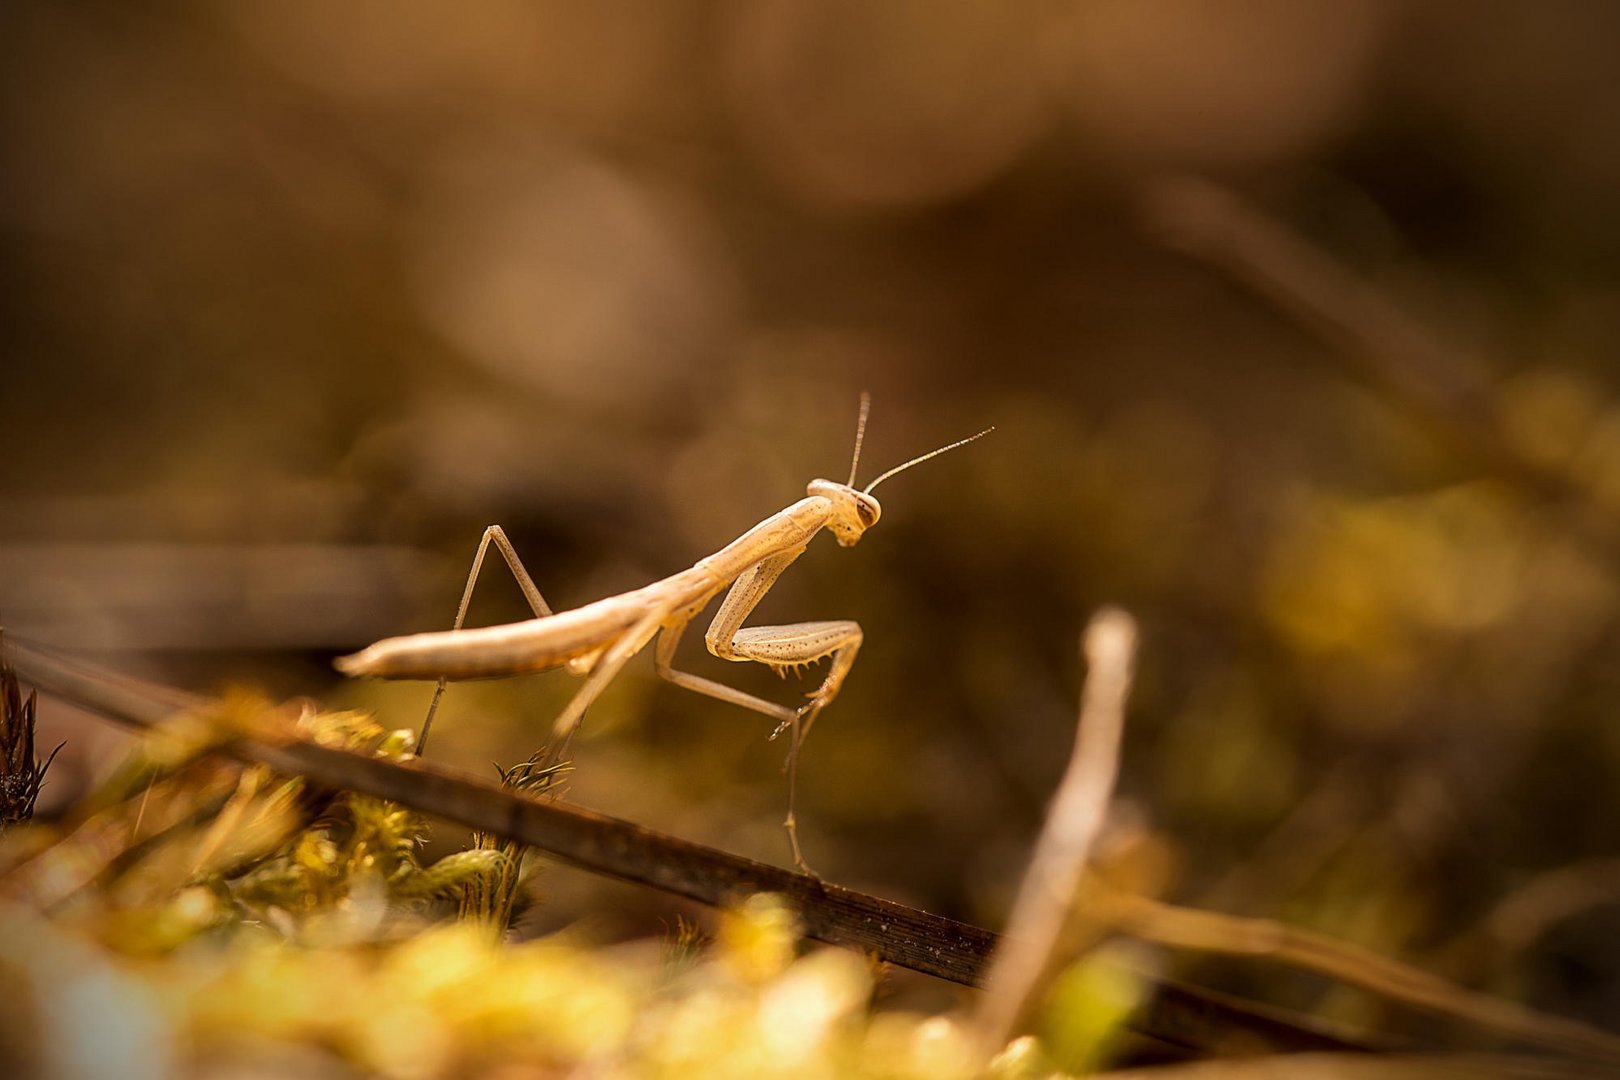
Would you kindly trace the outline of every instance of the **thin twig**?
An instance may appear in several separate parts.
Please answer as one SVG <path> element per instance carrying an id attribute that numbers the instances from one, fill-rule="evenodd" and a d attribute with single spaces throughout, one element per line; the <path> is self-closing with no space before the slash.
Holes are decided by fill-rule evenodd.
<path id="1" fill-rule="evenodd" d="M 1071 909 L 1092 848 L 1105 821 L 1114 786 L 1135 652 L 1136 624 L 1124 611 L 1108 608 L 1093 616 L 1080 648 L 1089 668 L 1081 700 L 1077 737 L 1070 762 L 1052 804 L 1009 920 L 1006 937 L 990 968 L 977 1018 L 981 1048 L 988 1058 L 1006 1044 L 1049 976 L 1053 952 Z"/>

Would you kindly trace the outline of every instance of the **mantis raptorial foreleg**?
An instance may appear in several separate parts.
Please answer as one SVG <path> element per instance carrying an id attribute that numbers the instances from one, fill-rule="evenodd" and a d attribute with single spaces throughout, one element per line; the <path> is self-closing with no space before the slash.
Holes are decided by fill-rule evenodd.
<path id="1" fill-rule="evenodd" d="M 483 533 L 470 568 L 453 625 L 451 630 L 461 630 L 470 605 L 471 598 L 489 546 L 493 542 L 501 553 L 524 595 L 536 618 L 548 617 L 552 612 L 500 525 L 489 525 Z M 422 753 L 435 715 L 446 688 L 447 680 L 443 675 L 438 680 L 417 741 L 416 753 Z"/>
<path id="2" fill-rule="evenodd" d="M 671 667 L 673 658 L 690 620 L 690 615 L 664 628 L 655 651 L 655 668 L 660 676 L 677 685 L 763 714 L 778 721 L 772 739 L 788 728 L 792 731 L 786 765 L 789 778 L 788 808 L 784 823 L 797 867 L 811 873 L 798 841 L 796 823 L 796 789 L 798 760 L 804 737 L 822 708 L 832 701 L 852 666 L 863 635 L 858 624 L 852 621 L 819 622 L 735 629 L 723 650 L 715 649 L 716 654 L 736 661 L 755 660 L 783 671 L 786 667 L 818 660 L 832 653 L 832 668 L 807 705 L 795 710 L 755 696 L 734 687 Z M 727 612 L 724 604 L 716 625 Z"/>
<path id="3" fill-rule="evenodd" d="M 782 574 L 805 549 L 800 546 L 760 560 L 737 577 L 720 606 L 705 636 L 708 651 L 725 660 L 761 662 L 783 675 L 788 668 L 802 666 L 832 656 L 831 670 L 804 707 L 789 709 L 709 679 L 674 670 L 670 665 L 687 621 L 666 629 L 657 649 L 657 669 L 662 677 L 687 688 L 752 709 L 778 720 L 773 739 L 787 728 L 793 729 L 786 765 L 789 776 L 789 798 L 785 824 L 796 864 L 808 871 L 798 840 L 796 826 L 796 784 L 798 761 L 803 739 L 819 712 L 835 698 L 864 638 L 858 622 L 844 620 L 747 627 L 741 625 Z"/>
<path id="4" fill-rule="evenodd" d="M 863 638 L 858 622 L 843 620 L 742 628 L 742 624 L 790 564 L 804 552 L 802 546 L 762 559 L 742 572 L 733 583 L 704 637 L 710 653 L 726 660 L 759 662 L 780 673 L 833 655 L 833 665 L 822 685 L 808 696 L 811 702 L 795 711 L 716 681 L 674 669 L 672 663 L 680 640 L 692 616 L 690 612 L 666 624 L 654 657 L 657 674 L 675 684 L 755 711 L 779 721 L 773 738 L 795 719 L 818 711 L 835 698 Z"/>

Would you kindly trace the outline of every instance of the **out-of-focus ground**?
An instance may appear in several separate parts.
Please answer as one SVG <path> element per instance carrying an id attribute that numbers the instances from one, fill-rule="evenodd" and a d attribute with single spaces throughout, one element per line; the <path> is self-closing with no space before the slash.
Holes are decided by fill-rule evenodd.
<path id="1" fill-rule="evenodd" d="M 1203 175 L 1241 192 L 1421 323 L 1488 383 L 1511 454 L 1576 478 L 1605 522 L 1620 490 L 1620 412 L 1611 404 L 1620 339 L 1620 10 L 1603 5 L 1303 0 L 1261 2 L 582 4 L 267 3 L 9 5 L 0 14 L 0 267 L 5 339 L 0 381 L 0 608 L 7 630 L 197 689 L 244 683 L 374 707 L 399 727 L 419 720 L 429 686 L 342 683 L 328 661 L 379 636 L 448 626 L 480 530 L 501 522 L 551 603 L 570 607 L 679 570 L 800 495 L 810 477 L 845 478 L 860 390 L 875 399 L 861 477 L 994 423 L 994 436 L 885 484 L 883 522 L 849 552 L 821 538 L 772 592 L 755 621 L 856 618 L 867 634 L 854 674 L 807 744 L 799 798 L 807 855 L 828 876 L 951 915 L 999 927 L 1073 735 L 1080 626 L 1105 601 L 1139 616 L 1144 635 L 1116 824 L 1166 857 L 1169 898 L 1242 914 L 1283 917 L 1550 1009 L 1620 1025 L 1619 556 L 1476 455 L 1463 455 L 1392 395 L 1353 378 L 1323 337 L 1226 276 L 1165 246 L 1143 212 L 1144 194 L 1167 175 Z M 593 807 L 760 858 L 783 861 L 781 753 L 765 719 L 658 682 L 640 657 L 588 715 L 571 796 Z M 454 687 L 435 729 L 433 756 L 477 770 L 524 759 L 577 683 L 560 674 Z M 554 867 L 541 926 L 589 914 L 610 933 L 657 929 L 666 901 Z M 100 730 L 45 702 L 40 742 L 70 737 L 40 803 L 59 806 L 96 767 Z M 523 617 L 522 598 L 495 561 L 472 608 L 474 624 Z M 799 689 L 704 657 L 693 634 L 685 665 L 789 702 Z M 1295 1005 L 1356 1017 L 1355 1007 L 1289 984 Z"/>

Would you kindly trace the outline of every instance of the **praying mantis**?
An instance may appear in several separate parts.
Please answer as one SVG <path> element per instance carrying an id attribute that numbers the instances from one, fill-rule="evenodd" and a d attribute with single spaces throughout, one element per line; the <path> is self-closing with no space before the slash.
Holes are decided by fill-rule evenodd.
<path id="1" fill-rule="evenodd" d="M 590 705 L 627 662 L 658 636 L 654 660 L 656 674 L 674 684 L 777 720 L 771 739 L 790 729 L 788 813 L 784 822 L 796 867 L 811 874 L 798 840 L 795 810 L 798 756 L 804 739 L 819 713 L 836 698 L 862 644 L 863 632 L 857 621 L 839 620 L 747 627 L 741 624 L 820 530 L 829 529 L 840 546 L 851 547 L 880 519 L 881 507 L 871 491 L 898 473 L 989 434 L 993 427 L 919 456 L 885 472 L 862 489 L 854 488 L 871 400 L 862 393 L 849 481 L 842 483 L 817 478 L 808 484 L 806 497 L 764 519 L 729 544 L 686 569 L 643 587 L 562 612 L 552 612 L 499 525 L 488 526 L 479 543 L 452 629 L 387 638 L 334 662 L 343 674 L 391 679 L 438 679 L 418 745 L 420 752 L 448 680 L 509 676 L 563 667 L 585 680 L 553 723 L 558 739 L 569 737 Z M 828 674 L 803 707 L 791 708 L 672 666 L 687 625 L 723 590 L 729 589 L 704 637 L 709 652 L 723 660 L 761 663 L 781 674 L 831 657 Z M 472 629 L 462 628 L 475 584 L 491 542 L 500 551 L 536 616 L 531 620 Z"/>

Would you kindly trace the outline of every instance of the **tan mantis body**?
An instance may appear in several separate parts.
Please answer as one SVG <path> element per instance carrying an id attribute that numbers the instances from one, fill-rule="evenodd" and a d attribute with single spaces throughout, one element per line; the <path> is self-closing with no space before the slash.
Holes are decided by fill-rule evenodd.
<path id="1" fill-rule="evenodd" d="M 658 675 L 677 685 L 756 711 L 779 722 L 775 734 L 791 727 L 789 811 L 785 823 L 797 866 L 808 871 L 798 843 L 793 805 L 798 751 L 817 715 L 836 697 L 862 643 L 860 624 L 848 619 L 743 628 L 744 621 L 780 576 L 823 528 L 831 529 L 840 546 L 852 546 L 879 517 L 882 509 L 870 491 L 893 474 L 986 433 L 945 446 L 883 474 L 863 491 L 852 487 L 868 405 L 864 396 L 849 484 L 817 479 L 809 484 L 806 497 L 760 522 L 718 552 L 677 573 L 641 588 L 560 613 L 551 612 L 498 525 L 487 529 L 480 544 L 453 629 L 385 639 L 336 662 L 341 672 L 357 676 L 439 679 L 439 684 L 423 730 L 423 742 L 446 680 L 504 676 L 565 667 L 586 680 L 554 723 L 557 736 L 568 737 L 593 701 L 627 661 L 661 633 L 654 660 Z M 687 625 L 728 585 L 729 589 L 704 637 L 710 653 L 725 660 L 760 662 L 781 673 L 831 656 L 829 673 L 802 708 L 794 709 L 671 666 Z M 461 626 L 485 552 L 492 541 L 501 550 L 537 616 L 528 621 L 464 630 Z"/>

